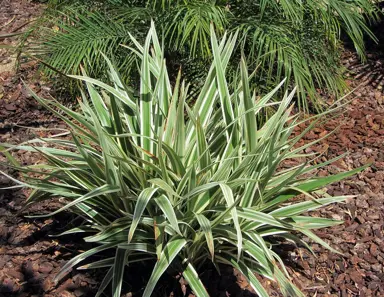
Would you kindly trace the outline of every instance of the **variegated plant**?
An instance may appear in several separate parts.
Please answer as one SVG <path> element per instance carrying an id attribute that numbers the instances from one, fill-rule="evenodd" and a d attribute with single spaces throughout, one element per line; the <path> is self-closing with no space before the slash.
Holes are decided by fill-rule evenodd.
<path id="1" fill-rule="evenodd" d="M 318 156 L 304 154 L 304 149 L 314 143 L 298 146 L 298 142 L 311 126 L 298 136 L 292 134 L 294 128 L 301 123 L 298 117 L 291 114 L 291 101 L 295 92 L 285 95 L 278 104 L 270 100 L 282 84 L 265 97 L 259 99 L 249 87 L 250 76 L 244 58 L 241 64 L 239 80 L 235 86 L 229 87 L 226 80 L 226 69 L 236 42 L 236 35 L 225 35 L 219 43 L 212 30 L 211 42 L 213 61 L 206 81 L 194 106 L 188 106 L 185 101 L 189 87 L 178 77 L 173 87 L 168 76 L 162 48 L 152 25 L 143 47 L 132 37 L 137 49 L 130 49 L 141 58 L 141 90 L 136 93 L 123 84 L 112 63 L 108 60 L 111 85 L 85 76 L 73 77 L 84 82 L 86 89 L 79 104 L 81 111 L 73 111 L 56 101 L 43 99 L 34 94 L 35 99 L 67 123 L 70 140 L 59 135 L 48 138 L 41 138 L 16 146 L 2 144 L 3 152 L 24 175 L 20 181 L 8 176 L 20 186 L 33 189 L 26 205 L 55 197 L 65 197 L 65 205 L 50 215 L 66 210 L 72 211 L 84 218 L 84 224 L 64 233 L 93 232 L 85 240 L 99 245 L 68 261 L 57 278 L 59 279 L 75 266 L 90 256 L 108 249 L 115 249 L 115 256 L 90 263 L 79 268 L 109 268 L 108 272 L 100 286 L 98 297 L 112 281 L 113 297 L 120 297 L 125 266 L 132 262 L 153 261 L 153 271 L 142 296 L 149 297 L 161 276 L 171 264 L 177 266 L 196 296 L 209 296 L 198 276 L 199 268 L 209 260 L 219 269 L 219 264 L 232 265 L 242 273 L 259 296 L 268 296 L 255 273 L 277 282 L 285 296 L 302 296 L 301 292 L 293 285 L 281 259 L 273 250 L 271 240 L 276 237 L 307 245 L 294 234 L 301 233 L 326 247 L 332 249 L 310 230 L 342 223 L 325 218 L 306 217 L 301 214 L 331 203 L 343 201 L 348 197 L 321 197 L 323 186 L 354 174 L 357 170 L 328 177 L 315 178 L 310 176 L 315 170 L 335 160 L 320 164 L 311 161 Z M 22 149 L 39 153 L 47 160 L 45 165 L 18 166 L 9 151 Z M 260 126 L 255 116 L 274 104 L 276 112 Z M 284 169 L 281 165 L 284 160 L 307 158 L 308 162 Z M 305 198 L 292 202 L 288 199 L 304 193 Z"/>

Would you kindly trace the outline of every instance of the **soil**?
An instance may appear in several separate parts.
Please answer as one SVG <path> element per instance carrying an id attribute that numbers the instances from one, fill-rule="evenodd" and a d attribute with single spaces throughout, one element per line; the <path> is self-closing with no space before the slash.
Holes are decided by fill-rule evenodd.
<path id="1" fill-rule="evenodd" d="M 310 215 L 345 220 L 344 224 L 331 228 L 317 230 L 316 234 L 341 253 L 332 253 L 317 244 L 311 243 L 315 256 L 305 250 L 288 244 L 279 247 L 279 252 L 285 260 L 295 283 L 303 290 L 306 296 L 384 296 L 384 78 L 384 56 L 377 51 L 377 47 L 371 47 L 367 63 L 362 64 L 353 52 L 346 50 L 342 60 L 347 70 L 347 81 L 351 88 L 358 87 L 351 96 L 352 100 L 345 108 L 345 112 L 336 118 L 330 119 L 309 133 L 303 141 L 316 139 L 339 127 L 334 134 L 309 150 L 322 151 L 324 160 L 349 152 L 344 158 L 321 170 L 316 174 L 323 176 L 348 170 L 370 163 L 369 167 L 354 177 L 327 187 L 330 195 L 357 195 L 344 204 L 330 205 Z M 76 223 L 74 217 L 66 213 L 47 219 L 31 219 L 24 216 L 33 213 L 48 213 L 57 207 L 57 202 L 43 203 L 24 211 L 22 207 L 28 193 L 21 190 L 0 190 L 0 297 L 4 296 L 46 296 L 79 297 L 94 296 L 105 271 L 90 273 L 74 270 L 61 283 L 55 284 L 52 279 L 66 261 L 89 247 L 80 238 L 66 237 L 52 237 Z M 49 84 L 44 83 L 38 76 L 35 62 L 24 63 L 18 71 L 14 71 L 14 60 L 8 51 L 0 50 L 0 142 L 17 143 L 53 133 L 40 128 L 59 128 L 64 126 L 60 121 L 39 106 L 25 89 L 21 79 L 40 96 L 55 96 Z M 41 4 L 25 0 L 13 1 L 0 1 L 0 34 L 23 30 L 25 24 L 40 14 L 43 8 Z M 224 267 L 222 277 L 217 276 L 210 267 L 201 276 L 212 296 L 254 296 L 248 285 L 239 274 L 228 267 Z M 182 296 L 183 281 L 174 278 L 169 285 L 163 285 L 157 290 L 165 297 L 173 290 L 173 296 Z M 24 164 L 35 164 L 42 161 L 29 152 L 17 152 L 16 157 Z M 273 283 L 262 280 L 271 296 L 280 296 L 278 289 Z M 130 278 L 137 282 L 144 273 L 137 269 Z M 0 187 L 10 186 L 10 181 L 6 178 L 0 175 Z M 140 292 L 140 288 L 125 287 L 125 296 L 130 296 L 129 292 Z M 14 39 L 2 39 L 1 43 L 14 44 Z M 11 175 L 16 172 L 0 167 Z"/>

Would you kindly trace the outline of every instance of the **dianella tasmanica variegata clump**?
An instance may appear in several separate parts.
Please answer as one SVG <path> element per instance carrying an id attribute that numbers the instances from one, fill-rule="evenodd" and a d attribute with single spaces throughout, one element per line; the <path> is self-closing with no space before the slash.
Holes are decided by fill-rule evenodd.
<path id="1" fill-rule="evenodd" d="M 272 247 L 280 238 L 311 248 L 299 238 L 301 234 L 332 250 L 328 245 L 310 230 L 342 223 L 328 218 L 309 217 L 302 214 L 331 203 L 344 201 L 347 197 L 331 197 L 323 190 L 326 185 L 354 174 L 361 169 L 326 177 L 312 177 L 316 169 L 331 163 L 340 157 L 323 163 L 313 162 L 319 156 L 312 154 L 305 154 L 304 150 L 318 141 L 299 145 L 299 140 L 323 115 L 314 116 L 308 126 L 301 134 L 293 134 L 293 129 L 304 121 L 291 113 L 295 91 L 288 93 L 276 102 L 276 94 L 284 81 L 267 95 L 259 98 L 248 84 L 255 72 L 249 72 L 244 56 L 239 66 L 239 75 L 234 85 L 229 86 L 226 79 L 226 69 L 236 44 L 237 34 L 225 34 L 219 41 L 211 30 L 212 65 L 193 107 L 186 104 L 189 85 L 178 76 L 175 82 L 170 82 L 162 49 L 153 24 L 143 46 L 131 36 L 134 46 L 127 54 L 137 55 L 141 61 L 139 90 L 133 90 L 123 83 L 113 64 L 107 57 L 109 84 L 85 76 L 72 76 L 85 84 L 78 111 L 74 111 L 52 99 L 43 99 L 34 94 L 35 99 L 67 124 L 68 131 L 46 138 L 40 138 L 17 145 L 1 144 L 2 151 L 21 173 L 20 180 L 7 176 L 18 184 L 12 187 L 26 187 L 32 189 L 26 205 L 57 197 L 63 198 L 63 207 L 48 215 L 53 215 L 65 210 L 73 212 L 83 218 L 83 223 L 64 234 L 88 232 L 85 241 L 95 243 L 96 247 L 82 253 L 68 261 L 57 276 L 58 281 L 75 266 L 81 269 L 104 268 L 107 272 L 100 286 L 98 297 L 111 282 L 113 297 L 120 297 L 125 266 L 134 262 L 153 262 L 153 270 L 143 293 L 147 297 L 151 295 L 160 277 L 172 266 L 181 273 L 197 297 L 209 296 L 198 275 L 205 263 L 212 262 L 219 271 L 221 264 L 231 265 L 242 273 L 259 296 L 269 296 L 255 275 L 276 281 L 285 296 L 299 296 L 303 295 L 292 283 L 282 260 Z M 26 150 L 38 153 L 45 159 L 45 163 L 21 168 L 11 154 L 12 150 Z M 89 263 L 88 257 L 107 250 L 113 250 L 116 256 Z M 260 124 L 256 117 L 272 106 L 276 112 Z M 287 160 L 307 160 L 289 168 L 280 165 Z M 292 202 L 289 198 L 304 196 Z"/>

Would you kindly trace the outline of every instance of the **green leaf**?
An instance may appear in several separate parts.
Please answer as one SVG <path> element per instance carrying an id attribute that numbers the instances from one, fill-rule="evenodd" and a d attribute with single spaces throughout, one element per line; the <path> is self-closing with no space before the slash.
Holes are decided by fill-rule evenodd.
<path id="1" fill-rule="evenodd" d="M 222 63 L 222 59 L 220 59 L 220 55 L 219 48 L 215 33 L 212 24 L 211 26 L 211 41 L 216 72 L 217 77 L 218 89 L 220 97 L 220 101 L 222 106 L 223 117 L 226 125 L 228 126 L 232 122 L 234 118 L 234 114 L 230 100 L 230 96 L 227 82 L 225 78 L 225 68 Z M 227 134 L 227 139 L 229 142 L 229 134 Z"/>
<path id="2" fill-rule="evenodd" d="M 200 169 L 201 171 L 209 167 L 212 162 L 211 160 L 209 148 L 208 148 L 206 140 L 206 136 L 204 132 L 203 128 L 201 125 L 200 118 L 197 118 L 196 125 L 197 141 L 197 145 L 198 157 L 200 165 Z"/>
<path id="3" fill-rule="evenodd" d="M 183 272 L 183 276 L 187 281 L 189 285 L 193 291 L 194 295 L 200 297 L 209 297 L 208 293 L 205 288 L 198 275 L 191 263 L 188 263 L 185 268 Z"/>
<path id="4" fill-rule="evenodd" d="M 100 297 L 103 293 L 106 288 L 112 280 L 113 278 L 114 267 L 111 267 L 106 274 L 101 283 L 99 287 L 98 291 L 95 296 L 96 297 Z"/>
<path id="5" fill-rule="evenodd" d="M 343 221 L 337 220 L 324 218 L 312 217 L 297 216 L 293 216 L 289 218 L 292 219 L 299 228 L 303 228 L 311 230 L 312 229 L 325 228 L 337 225 L 343 224 L 345 222 Z"/>
<path id="6" fill-rule="evenodd" d="M 172 205 L 169 200 L 165 195 L 162 195 L 156 198 L 155 197 L 155 201 L 166 217 L 170 223 L 173 229 L 181 236 L 181 232 L 178 225 L 178 221 Z"/>
<path id="7" fill-rule="evenodd" d="M 239 223 L 237 210 L 235 206 L 235 200 L 234 200 L 232 191 L 230 187 L 224 184 L 220 184 L 220 187 L 223 193 L 225 199 L 229 208 L 231 208 L 231 210 L 230 210 L 234 226 L 235 226 L 237 237 L 237 247 L 238 251 L 237 258 L 239 260 L 241 255 L 242 247 L 242 231 Z"/>
<path id="8" fill-rule="evenodd" d="M 172 187 L 163 180 L 159 178 L 154 178 L 156 179 L 152 179 L 148 180 L 148 182 L 158 187 L 166 192 L 170 195 L 177 196 L 175 197 L 180 197 L 172 188 Z"/>
<path id="9" fill-rule="evenodd" d="M 178 256 L 181 249 L 185 246 L 187 242 L 185 239 L 176 237 L 172 239 L 168 242 L 160 256 L 160 258 L 157 263 L 156 263 L 150 278 L 146 287 L 143 293 L 143 297 L 150 297 L 159 279 L 174 259 Z"/>
<path id="10" fill-rule="evenodd" d="M 210 251 L 212 261 L 214 259 L 214 255 L 215 251 L 214 242 L 212 232 L 211 224 L 209 220 L 202 214 L 196 214 L 196 217 L 198 221 L 205 236 L 207 243 L 209 251 Z"/>
<path id="11" fill-rule="evenodd" d="M 125 263 L 126 265 L 126 260 L 127 250 L 119 248 L 117 248 L 116 251 L 115 259 L 114 259 L 113 280 L 112 287 L 113 297 L 120 297 L 121 295 L 121 290 L 123 278 Z"/>
<path id="12" fill-rule="evenodd" d="M 98 80 L 83 76 L 73 75 L 67 75 L 75 79 L 81 80 L 100 87 L 104 89 L 112 94 L 128 106 L 133 110 L 136 110 L 136 106 L 135 102 L 128 97 L 127 97 L 119 91 L 118 91 L 112 87 Z"/>
<path id="13" fill-rule="evenodd" d="M 324 241 L 319 237 L 309 230 L 302 228 L 301 228 L 297 230 L 301 231 L 300 232 L 307 236 L 314 241 L 318 243 L 329 250 L 334 253 L 341 254 L 343 254 L 342 253 L 333 248 L 327 243 Z"/>
<path id="14" fill-rule="evenodd" d="M 246 219 L 248 222 L 255 223 L 255 227 L 258 226 L 256 227 L 262 226 L 266 224 L 282 228 L 290 229 L 292 226 L 289 224 L 283 221 L 278 219 L 274 216 L 248 208 L 240 208 L 238 207 L 237 209 L 239 217 Z"/>
<path id="15" fill-rule="evenodd" d="M 268 213 L 276 218 L 289 217 L 295 216 L 304 213 L 302 212 L 312 211 L 314 210 L 332 203 L 339 203 L 344 201 L 349 198 L 353 198 L 355 196 L 340 196 L 338 197 L 334 197 L 324 198 L 313 200 L 296 203 L 286 206 L 277 209 Z"/>
<path id="16" fill-rule="evenodd" d="M 91 99 L 101 123 L 103 127 L 111 127 L 111 116 L 108 111 L 105 105 L 101 96 L 100 95 L 93 86 L 93 85 L 87 82 L 86 83 L 87 87 L 90 98 Z"/>
<path id="17" fill-rule="evenodd" d="M 12 164 L 13 165 L 17 167 L 20 167 L 20 163 L 10 154 L 8 150 L 5 150 L 5 147 L 1 146 L 4 144 L 0 144 L 0 152 L 5 155 L 5 156 Z"/>
<path id="18" fill-rule="evenodd" d="M 52 216 L 69 208 L 77 205 L 92 198 L 97 197 L 111 193 L 115 193 L 121 190 L 117 187 L 106 184 L 100 187 L 96 188 L 90 192 L 80 197 L 69 203 L 57 210 L 51 213 L 44 215 L 40 215 L 37 217 L 48 217 Z M 65 192 L 63 192 L 63 196 L 66 196 Z M 29 217 L 33 217 L 35 216 L 31 216 Z"/>
<path id="19" fill-rule="evenodd" d="M 93 269 L 109 267 L 114 267 L 115 257 L 109 257 L 111 258 L 104 259 L 90 263 L 87 264 L 79 267 L 77 268 L 78 270 Z"/>
<path id="20" fill-rule="evenodd" d="M 136 203 L 134 212 L 131 226 L 129 230 L 128 238 L 128 242 L 129 244 L 132 239 L 137 226 L 148 203 L 154 194 L 157 192 L 158 188 L 145 188 L 140 194 L 138 198 Z"/>
<path id="21" fill-rule="evenodd" d="M 323 113 L 302 120 L 300 116 L 292 114 L 296 91 L 285 92 L 295 79 L 299 86 L 299 97 L 309 97 L 316 84 L 313 76 L 320 81 L 332 81 L 332 71 L 316 58 L 326 56 L 330 51 L 311 51 L 320 39 L 331 48 L 336 44 L 339 26 L 331 20 L 342 19 L 354 30 L 360 26 L 364 16 L 353 9 L 355 4 L 339 1 L 322 2 L 310 1 L 232 1 L 229 13 L 225 13 L 225 2 L 163 0 L 144 7 L 121 6 L 117 18 L 112 10 L 98 19 L 96 12 L 60 14 L 61 24 L 47 45 L 62 44 L 56 48 L 66 59 L 53 64 L 52 69 L 64 67 L 75 74 L 81 64 L 85 69 L 79 85 L 84 84 L 78 110 L 74 111 L 53 99 L 47 100 L 32 94 L 39 103 L 68 125 L 68 130 L 63 129 L 49 137 L 30 140 L 16 145 L 2 143 L 0 150 L 12 164 L 5 164 L 23 175 L 20 180 L 5 172 L 0 172 L 16 184 L 7 188 L 28 188 L 32 190 L 26 205 L 61 197 L 64 205 L 53 213 L 68 209 L 86 220 L 84 224 L 65 233 L 91 232 L 84 240 L 96 246 L 65 263 L 59 278 L 84 260 L 108 249 L 113 249 L 115 257 L 92 260 L 81 268 L 109 268 L 97 296 L 111 283 L 114 296 L 120 296 L 124 266 L 134 262 L 158 259 L 143 296 L 150 296 L 162 274 L 169 268 L 177 268 L 184 276 L 197 296 L 208 296 L 195 270 L 211 260 L 218 270 L 218 264 L 227 263 L 240 270 L 260 297 L 267 294 L 254 274 L 276 281 L 286 296 L 302 296 L 291 282 L 283 261 L 273 250 L 272 236 L 280 237 L 310 249 L 298 236 L 300 232 L 328 248 L 328 244 L 310 230 L 336 225 L 342 222 L 324 218 L 306 217 L 301 214 L 330 204 L 344 201 L 348 197 L 330 197 L 324 190 L 325 186 L 359 172 L 362 168 L 328 177 L 308 178 L 309 174 L 339 159 L 318 163 L 321 154 L 307 153 L 307 148 L 322 141 L 327 136 L 302 144 L 303 137 L 323 118 L 347 106 L 341 103 Z M 21 168 L 11 153 L 17 149 L 41 155 L 45 162 Z M 146 38 L 140 28 L 157 14 L 162 15 L 156 22 L 170 22 L 160 43 L 153 22 Z M 211 66 L 205 65 L 209 59 L 184 61 L 183 54 L 200 49 L 213 54 Z M 125 55 L 118 50 L 113 60 L 109 60 L 115 45 L 125 40 L 132 53 Z M 136 58 L 139 71 L 133 76 L 119 75 L 119 68 L 129 72 Z M 329 36 L 312 36 L 306 30 L 320 29 L 331 28 Z M 242 20 L 234 34 L 224 33 L 240 16 Z M 204 81 L 196 82 L 189 71 L 192 67 L 199 78 L 209 69 Z M 309 200 L 287 201 L 298 194 L 304 194 Z M 178 64 L 183 65 L 176 78 L 170 71 Z M 110 85 L 86 75 L 109 78 Z M 309 122 L 299 135 L 294 131 Z M 104 33 L 116 37 L 105 42 Z M 293 166 L 286 166 L 285 160 L 298 162 Z M 259 67 L 248 76 L 248 67 Z M 273 80 L 281 83 L 270 91 Z M 126 84 L 137 85 L 138 90 L 129 89 Z M 283 12 L 285 22 L 279 21 L 278 14 Z M 173 50 L 182 48 L 184 52 L 173 55 Z M 174 40 L 173 49 L 169 50 L 169 40 Z M 248 53 L 248 57 L 240 56 L 241 49 Z M 302 105 L 303 109 L 309 106 L 306 98 Z M 234 67 L 241 57 L 240 69 Z M 217 26 L 222 16 L 226 21 Z M 330 56 L 328 66 L 335 61 Z M 123 66 L 118 63 L 125 56 Z M 94 66 L 103 72 L 93 71 Z M 71 46 L 77 44 L 76 52 Z"/>
<path id="22" fill-rule="evenodd" d="M 149 33 L 146 39 L 143 54 L 142 64 L 141 68 L 140 91 L 140 99 L 139 103 L 140 117 L 140 134 L 144 137 L 141 137 L 141 145 L 143 149 L 150 153 L 153 153 L 151 141 L 146 137 L 152 137 L 152 132 L 151 128 L 153 123 L 151 109 L 152 100 L 151 87 L 151 80 L 149 66 L 149 50 L 152 33 Z M 145 154 L 143 159 L 149 159 Z"/>
<path id="23" fill-rule="evenodd" d="M 300 184 L 296 186 L 299 190 L 306 192 L 310 192 L 323 187 L 327 185 L 344 179 L 356 174 L 356 173 L 360 172 L 369 166 L 369 164 L 364 166 L 357 168 L 347 172 L 343 172 L 338 174 L 333 175 L 314 179 Z M 264 210 L 269 208 L 277 204 L 284 202 L 289 199 L 294 197 L 300 193 L 295 190 L 287 190 L 283 192 L 283 193 L 264 205 L 263 205 L 262 209 Z"/>
<path id="24" fill-rule="evenodd" d="M 120 242 L 111 242 L 113 243 L 104 244 L 100 246 L 96 247 L 84 252 L 68 261 L 61 269 L 59 273 L 56 275 L 54 279 L 56 283 L 63 277 L 76 265 L 82 261 L 93 255 L 97 253 L 111 248 L 115 248 L 119 243 Z"/>
<path id="25" fill-rule="evenodd" d="M 184 107 L 187 88 L 185 86 L 183 81 L 180 92 L 180 96 L 177 108 L 177 117 L 175 130 L 174 137 L 175 139 L 173 148 L 181 160 L 185 157 L 185 141 L 186 143 L 185 134 L 185 128 L 184 111 Z"/>
<path id="26" fill-rule="evenodd" d="M 219 259 L 224 263 L 231 265 L 240 271 L 242 274 L 247 280 L 258 295 L 258 296 L 265 297 L 269 297 L 268 293 L 265 290 L 261 284 L 254 275 L 254 272 L 241 261 L 236 260 L 232 258 L 227 259 L 220 256 L 218 256 L 218 260 Z"/>
<path id="27" fill-rule="evenodd" d="M 244 126 L 246 140 L 247 150 L 249 153 L 255 150 L 257 141 L 256 132 L 257 132 L 256 117 L 254 112 L 247 112 L 249 111 L 254 110 L 254 103 L 250 93 L 249 86 L 248 70 L 247 69 L 245 59 L 246 58 L 242 57 L 240 65 L 242 82 L 242 90 L 243 88 L 242 95 L 243 102 L 245 113 L 246 111 L 245 118 L 245 128 Z"/>

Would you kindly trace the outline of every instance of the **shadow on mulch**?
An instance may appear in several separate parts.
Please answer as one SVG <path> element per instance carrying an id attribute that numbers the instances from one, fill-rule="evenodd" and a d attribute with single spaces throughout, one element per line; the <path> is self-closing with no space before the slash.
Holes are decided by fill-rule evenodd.
<path id="1" fill-rule="evenodd" d="M 348 37 L 343 36 L 344 44 L 346 51 L 343 56 L 343 65 L 348 71 L 346 75 L 348 79 L 352 79 L 359 82 L 362 86 L 372 86 L 377 92 L 384 93 L 384 19 L 384 14 L 378 23 L 371 24 L 370 28 L 376 37 L 377 38 L 377 42 L 367 35 L 364 38 L 366 49 L 366 60 L 364 61 L 359 57 L 355 51 L 354 45 Z M 384 10 L 384 6 L 382 3 L 383 8 Z"/>
<path id="2" fill-rule="evenodd" d="M 15 283 L 12 279 L 7 279 L 2 283 L 0 285 L 0 297 L 4 296 L 11 297 L 22 297 L 29 296 L 42 297 L 46 296 L 46 292 L 44 289 L 44 280 L 38 276 L 36 272 L 33 269 L 30 262 L 23 262 L 20 272 L 24 280 L 23 283 L 22 289 L 15 293 Z"/>

